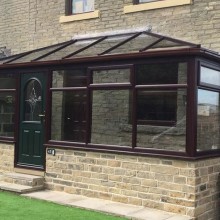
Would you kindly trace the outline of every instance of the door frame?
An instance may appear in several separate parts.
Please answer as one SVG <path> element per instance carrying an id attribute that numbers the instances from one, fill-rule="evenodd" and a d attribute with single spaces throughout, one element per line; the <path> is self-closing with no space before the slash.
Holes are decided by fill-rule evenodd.
<path id="1" fill-rule="evenodd" d="M 15 108 L 15 113 L 16 111 L 15 118 L 15 125 L 16 123 L 15 130 L 15 140 L 14 163 L 14 167 L 17 168 L 30 169 L 34 170 L 45 171 L 46 167 L 46 150 L 45 143 L 47 142 L 49 133 L 50 131 L 48 124 L 50 115 L 50 103 L 51 101 L 49 89 L 51 84 L 51 75 L 49 70 L 47 69 L 36 69 L 34 70 L 22 70 L 17 74 L 19 74 L 17 82 L 17 104 Z M 22 100 L 21 93 L 21 83 L 22 75 L 25 74 L 36 74 L 38 73 L 42 73 L 46 75 L 47 80 L 45 88 L 45 120 L 44 127 L 43 148 L 43 152 L 44 150 L 42 167 L 35 166 L 31 166 L 19 164 L 18 157 L 19 159 L 19 148 L 20 136 L 19 138 L 20 130 L 20 124 L 21 120 L 20 118 L 21 112 L 20 112 Z"/>

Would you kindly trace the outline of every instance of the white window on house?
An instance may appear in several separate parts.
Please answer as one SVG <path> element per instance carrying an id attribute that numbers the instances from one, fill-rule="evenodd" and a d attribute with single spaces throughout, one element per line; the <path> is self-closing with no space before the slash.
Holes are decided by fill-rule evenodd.
<path id="1" fill-rule="evenodd" d="M 99 18 L 100 17 L 100 13 L 99 10 L 95 10 L 95 0 L 65 0 L 65 16 L 61 16 L 60 19 L 60 23 L 64 23 L 69 22 L 83 20 Z"/>
<path id="2" fill-rule="evenodd" d="M 68 0 L 66 1 L 67 9 L 67 14 L 69 15 L 74 14 L 78 14 L 87 12 L 91 12 L 94 11 L 94 0 Z"/>

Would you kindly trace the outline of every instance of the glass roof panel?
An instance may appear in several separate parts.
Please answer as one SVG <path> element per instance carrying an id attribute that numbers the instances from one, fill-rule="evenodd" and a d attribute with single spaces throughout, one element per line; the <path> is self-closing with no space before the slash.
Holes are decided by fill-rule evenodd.
<path id="1" fill-rule="evenodd" d="M 111 36 L 110 36 L 104 40 L 81 52 L 73 56 L 76 57 L 83 57 L 92 56 L 96 56 L 105 51 L 113 47 L 119 43 L 120 43 L 132 36 L 133 35 L 123 34 L 125 35 Z"/>
<path id="2" fill-rule="evenodd" d="M 58 48 L 63 44 L 58 44 L 60 45 L 54 45 L 50 47 L 44 48 L 37 50 L 33 51 L 22 57 L 11 62 L 9 63 L 19 63 L 30 62 L 35 59 L 41 56 Z"/>
<path id="3" fill-rule="evenodd" d="M 110 54 L 127 53 L 138 52 L 143 48 L 151 44 L 157 40 L 158 40 L 158 38 L 153 36 L 150 36 L 143 32 L 143 33 L 135 38 L 120 46 L 109 52 L 107 53 Z"/>
<path id="4" fill-rule="evenodd" d="M 180 43 L 171 41 L 165 39 L 163 40 L 157 44 L 156 44 L 150 48 L 149 49 L 167 48 L 171 47 L 186 46 L 181 44 Z"/>
<path id="5" fill-rule="evenodd" d="M 13 59 L 14 58 L 16 58 L 11 56 L 9 57 L 1 58 L 0 60 L 0 64 L 4 64 L 4 63 L 9 61 Z"/>
<path id="6" fill-rule="evenodd" d="M 96 39 L 89 39 L 85 40 L 79 40 L 76 42 L 62 49 L 57 51 L 54 53 L 50 54 L 50 55 L 43 58 L 38 61 L 60 60 L 64 57 L 68 55 L 85 47 L 95 42 L 96 41 L 98 40 Z M 97 55 L 96 53 L 95 55 Z"/>

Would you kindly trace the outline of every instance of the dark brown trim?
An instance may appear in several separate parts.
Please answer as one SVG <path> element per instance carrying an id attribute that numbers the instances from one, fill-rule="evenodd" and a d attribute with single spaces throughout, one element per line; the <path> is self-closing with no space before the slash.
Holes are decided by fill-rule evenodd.
<path id="1" fill-rule="evenodd" d="M 129 83 L 117 83 L 119 84 L 115 83 L 107 83 L 109 84 L 105 83 L 107 84 L 93 84 L 89 85 L 89 88 L 94 89 L 92 90 L 98 89 L 102 90 L 101 89 L 105 90 L 104 89 L 110 90 L 113 89 L 127 89 L 131 88 L 131 84 Z"/>
<path id="2" fill-rule="evenodd" d="M 51 88 L 48 90 L 53 91 L 68 91 L 81 90 L 85 90 L 88 88 L 86 87 L 63 87 L 61 88 Z"/>
<path id="3" fill-rule="evenodd" d="M 0 89 L 0 92 L 16 92 L 16 89 Z"/>
<path id="4" fill-rule="evenodd" d="M 131 71 L 131 81 L 132 87 L 131 96 L 129 101 L 131 101 L 132 102 L 128 104 L 132 107 L 130 108 L 131 114 L 130 113 L 131 117 L 132 131 L 132 148 L 134 148 L 136 147 L 137 135 L 137 111 L 136 107 L 137 99 L 137 92 L 135 88 L 136 81 L 135 72 L 135 66 L 132 66 Z"/>
<path id="5" fill-rule="evenodd" d="M 196 152 L 197 132 L 197 73 L 198 67 L 197 69 L 198 64 L 196 60 L 192 59 L 188 64 L 188 68 L 187 81 L 188 85 L 187 94 L 187 116 L 186 133 L 187 131 L 186 140 L 186 151 L 188 156 L 190 157 L 194 157 L 196 156 Z"/>
<path id="6" fill-rule="evenodd" d="M 144 89 L 142 90 L 148 90 L 146 89 L 153 90 L 151 89 L 158 90 L 164 89 L 167 90 L 171 90 L 183 88 L 187 88 L 187 84 L 158 84 L 156 85 L 136 85 L 135 88 L 140 90 Z"/>

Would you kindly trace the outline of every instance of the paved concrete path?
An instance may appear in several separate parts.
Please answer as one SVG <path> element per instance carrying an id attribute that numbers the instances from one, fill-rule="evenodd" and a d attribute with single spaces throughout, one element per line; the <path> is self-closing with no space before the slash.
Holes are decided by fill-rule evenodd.
<path id="1" fill-rule="evenodd" d="M 84 209 L 97 211 L 107 213 L 114 215 L 123 217 L 134 220 L 190 220 L 190 217 L 182 216 L 166 212 L 148 208 L 139 206 L 129 205 L 121 203 L 115 202 L 99 199 L 94 198 L 90 198 L 83 196 L 75 195 L 62 192 L 43 190 L 45 191 L 31 192 L 33 193 L 22 194 L 22 196 L 33 198 L 50 201 L 55 203 L 82 208 Z"/>

